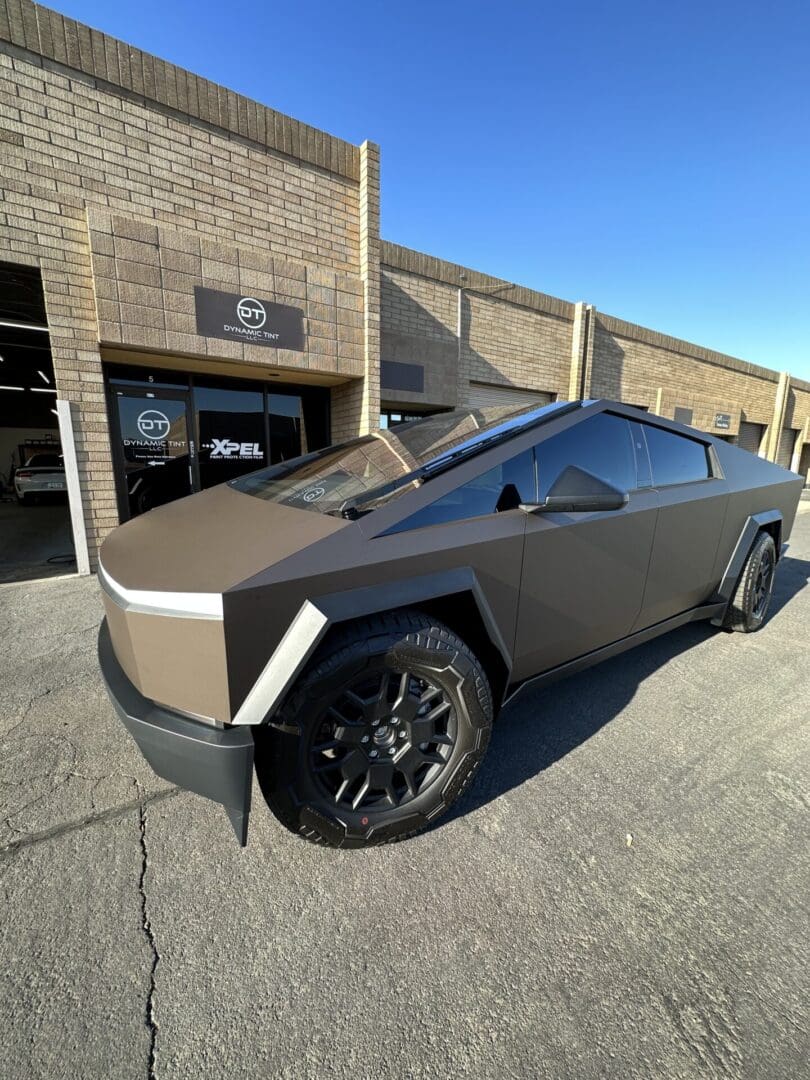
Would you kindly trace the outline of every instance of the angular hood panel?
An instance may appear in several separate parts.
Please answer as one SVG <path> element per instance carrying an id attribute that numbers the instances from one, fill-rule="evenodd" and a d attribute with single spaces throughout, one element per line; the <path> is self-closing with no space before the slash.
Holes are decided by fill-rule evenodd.
<path id="1" fill-rule="evenodd" d="M 224 484 L 153 510 L 117 528 L 102 545 L 101 562 L 108 575 L 126 589 L 155 591 L 221 593 L 301 549 L 347 526 L 346 520 L 309 511 L 291 508 L 246 495 Z"/>

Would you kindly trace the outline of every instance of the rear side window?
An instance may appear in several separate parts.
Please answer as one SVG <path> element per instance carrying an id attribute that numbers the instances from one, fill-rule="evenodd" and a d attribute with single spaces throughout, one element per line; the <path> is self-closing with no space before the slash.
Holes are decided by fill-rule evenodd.
<path id="1" fill-rule="evenodd" d="M 686 483 L 707 479 L 711 474 L 706 446 L 699 442 L 660 428 L 649 425 L 644 425 L 652 472 L 652 482 L 655 487 Z"/>
<path id="2" fill-rule="evenodd" d="M 540 502 L 545 499 L 557 478 L 568 466 L 575 466 L 596 476 L 622 491 L 633 491 L 637 486 L 635 455 L 630 425 L 627 420 L 607 413 L 599 413 L 536 445 Z"/>
<path id="3" fill-rule="evenodd" d="M 387 531 L 393 533 L 484 516 L 517 508 L 522 501 L 527 503 L 535 501 L 534 458 L 531 450 L 527 450 L 446 494 Z"/>

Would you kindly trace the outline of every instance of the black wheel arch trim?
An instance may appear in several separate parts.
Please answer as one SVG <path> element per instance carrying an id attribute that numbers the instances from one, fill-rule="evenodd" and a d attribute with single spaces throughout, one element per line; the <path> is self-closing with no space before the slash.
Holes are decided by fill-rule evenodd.
<path id="1" fill-rule="evenodd" d="M 298 614 L 234 716 L 235 725 L 270 723 L 297 678 L 330 628 L 355 619 L 384 612 L 466 594 L 471 596 L 491 645 L 504 665 L 506 686 L 511 672 L 512 657 L 476 574 L 470 566 L 342 591 L 306 600 Z"/>
<path id="2" fill-rule="evenodd" d="M 711 619 L 712 625 L 723 626 L 730 603 L 744 566 L 758 533 L 769 526 L 777 525 L 779 530 L 778 535 L 781 539 L 782 513 L 778 510 L 773 509 L 750 515 L 746 520 L 722 578 L 713 601 L 724 605 L 721 613 Z M 781 543 L 775 542 L 777 563 L 781 554 Z"/>

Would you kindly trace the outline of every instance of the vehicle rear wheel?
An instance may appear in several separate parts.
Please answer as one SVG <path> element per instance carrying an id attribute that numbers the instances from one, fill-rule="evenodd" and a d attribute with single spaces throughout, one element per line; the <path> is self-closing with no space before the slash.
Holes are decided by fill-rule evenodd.
<path id="1" fill-rule="evenodd" d="M 314 843 L 354 848 L 400 840 L 417 832 L 445 812 L 467 787 L 487 750 L 494 711 L 489 683 L 480 662 L 466 645 L 446 627 L 416 610 L 353 621 L 328 639 L 294 687 L 273 725 L 256 729 L 256 765 L 260 784 L 270 809 L 286 827 Z"/>
<path id="2" fill-rule="evenodd" d="M 770 604 L 773 589 L 776 564 L 776 550 L 772 537 L 767 532 L 759 532 L 745 563 L 730 604 L 725 624 L 729 629 L 747 633 L 756 631 L 764 624 Z"/>

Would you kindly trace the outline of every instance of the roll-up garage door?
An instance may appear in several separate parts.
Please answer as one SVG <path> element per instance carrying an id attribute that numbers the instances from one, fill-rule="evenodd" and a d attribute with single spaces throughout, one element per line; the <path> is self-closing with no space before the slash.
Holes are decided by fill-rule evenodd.
<path id="1" fill-rule="evenodd" d="M 785 468 L 790 469 L 797 433 L 794 429 L 784 428 L 780 434 L 779 444 L 777 454 L 777 464 Z"/>
<path id="2" fill-rule="evenodd" d="M 803 446 L 800 461 L 799 472 L 805 479 L 805 485 L 810 487 L 810 441 Z"/>
<path id="3" fill-rule="evenodd" d="M 554 398 L 551 394 L 534 391 L 528 391 L 510 387 L 498 387 L 481 384 L 471 383 L 469 394 L 469 404 L 473 407 L 512 405 L 542 405 L 550 403 Z"/>
<path id="4" fill-rule="evenodd" d="M 746 422 L 741 422 L 737 439 L 737 445 L 757 455 L 764 432 L 764 425 Z"/>

